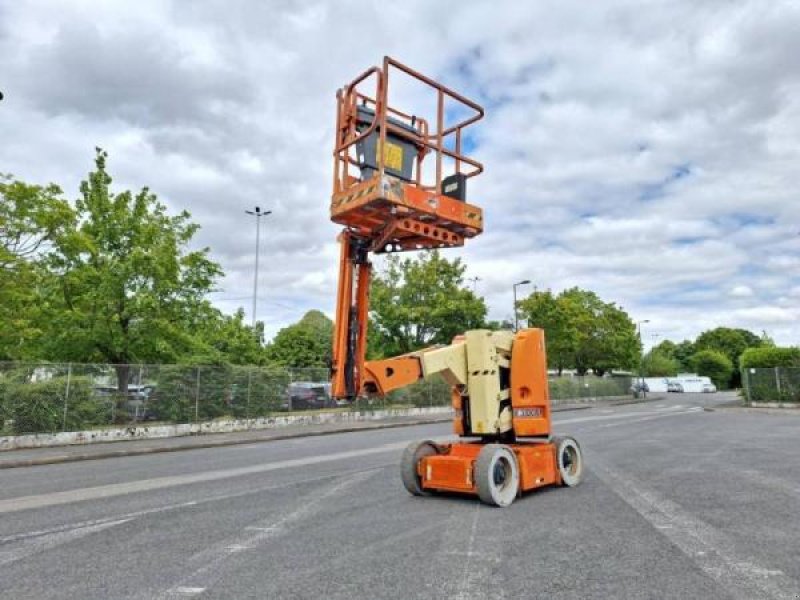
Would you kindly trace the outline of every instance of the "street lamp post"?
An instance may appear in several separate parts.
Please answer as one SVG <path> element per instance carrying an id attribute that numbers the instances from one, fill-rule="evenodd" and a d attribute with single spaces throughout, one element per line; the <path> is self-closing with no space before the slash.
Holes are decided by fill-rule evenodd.
<path id="1" fill-rule="evenodd" d="M 244 211 L 248 214 L 256 217 L 257 229 L 256 243 L 255 264 L 254 280 L 252 306 L 252 327 L 255 334 L 256 318 L 258 281 L 259 261 L 260 239 L 260 225 L 261 217 L 266 217 L 273 211 L 264 211 L 263 213 L 257 205 L 253 211 L 249 210 Z"/>
<path id="2" fill-rule="evenodd" d="M 638 340 L 640 344 L 640 351 L 639 374 L 639 393 L 646 397 L 646 393 L 644 389 L 643 364 L 644 350 L 642 345 L 641 330 L 641 325 L 650 322 L 649 318 L 637 322 L 637 332 Z"/>
<path id="3" fill-rule="evenodd" d="M 518 321 L 517 296 L 517 287 L 521 285 L 531 284 L 530 280 L 527 279 L 513 284 L 513 291 L 514 313 L 514 332 L 518 331 L 519 326 Z"/>
<path id="4" fill-rule="evenodd" d="M 466 278 L 473 283 L 473 293 L 475 293 L 477 288 L 477 282 L 482 280 L 481 279 L 481 278 L 477 276 L 473 276 L 475 277 Z"/>

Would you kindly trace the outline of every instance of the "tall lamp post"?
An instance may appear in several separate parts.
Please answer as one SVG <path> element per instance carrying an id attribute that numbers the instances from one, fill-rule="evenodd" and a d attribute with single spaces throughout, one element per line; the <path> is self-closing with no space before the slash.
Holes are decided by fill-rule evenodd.
<path id="1" fill-rule="evenodd" d="M 517 295 L 517 287 L 521 285 L 531 284 L 530 280 L 527 279 L 513 284 L 513 291 L 514 313 L 514 331 L 517 332 L 519 327 L 518 322 Z"/>
<path id="2" fill-rule="evenodd" d="M 252 306 L 252 327 L 255 334 L 257 302 L 258 279 L 259 263 L 260 235 L 260 225 L 261 217 L 266 217 L 273 211 L 261 211 L 260 207 L 256 206 L 253 211 L 249 210 L 244 211 L 248 214 L 256 217 L 257 229 L 256 243 L 255 264 L 254 280 Z"/>
<path id="3" fill-rule="evenodd" d="M 646 393 L 644 389 L 643 364 L 644 350 L 642 346 L 641 329 L 642 324 L 649 323 L 650 321 L 649 319 L 645 319 L 637 322 L 637 332 L 638 340 L 640 344 L 640 351 L 639 374 L 639 393 L 646 397 Z"/>
<path id="4" fill-rule="evenodd" d="M 476 291 L 478 281 L 481 281 L 481 277 L 475 276 L 473 277 L 467 278 L 467 280 L 471 281 L 473 285 L 473 293 L 477 292 Z"/>

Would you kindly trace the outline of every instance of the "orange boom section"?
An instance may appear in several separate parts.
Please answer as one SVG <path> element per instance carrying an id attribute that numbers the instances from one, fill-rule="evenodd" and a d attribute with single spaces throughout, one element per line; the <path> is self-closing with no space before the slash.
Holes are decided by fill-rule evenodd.
<path id="1" fill-rule="evenodd" d="M 365 363 L 368 294 L 371 269 L 368 254 L 463 246 L 465 240 L 480 234 L 483 229 L 483 214 L 480 208 L 467 202 L 468 180 L 484 171 L 482 165 L 466 154 L 465 149 L 474 145 L 466 129 L 484 116 L 484 110 L 473 101 L 389 57 L 385 57 L 381 67 L 371 67 L 337 92 L 336 135 L 334 150 L 333 190 L 330 207 L 332 221 L 345 227 L 339 237 L 341 250 L 331 370 L 333 397 L 352 399 L 361 393 L 368 370 Z M 413 105 L 400 111 L 394 104 L 394 96 L 390 94 L 390 77 L 393 91 Z"/>

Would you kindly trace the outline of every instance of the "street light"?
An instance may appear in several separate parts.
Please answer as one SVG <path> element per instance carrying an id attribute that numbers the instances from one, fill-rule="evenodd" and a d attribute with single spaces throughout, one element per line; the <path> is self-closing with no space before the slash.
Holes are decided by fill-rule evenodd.
<path id="1" fill-rule="evenodd" d="M 518 331 L 518 320 L 517 297 L 517 286 L 529 284 L 532 283 L 527 279 L 513 284 L 514 315 L 514 332 Z"/>
<path id="2" fill-rule="evenodd" d="M 259 259 L 260 233 L 260 223 L 261 217 L 266 217 L 273 211 L 268 211 L 262 212 L 258 206 L 256 206 L 254 211 L 248 210 L 244 211 L 248 214 L 256 217 L 257 229 L 256 243 L 255 266 L 254 281 L 252 305 L 252 327 L 255 334 L 256 317 L 258 281 Z"/>
<path id="3" fill-rule="evenodd" d="M 646 393 L 644 389 L 643 364 L 643 360 L 644 354 L 641 337 L 641 325 L 650 322 L 649 318 L 637 322 L 637 332 L 638 340 L 640 344 L 640 352 L 639 375 L 640 384 L 639 387 L 639 392 L 646 398 Z"/>
<path id="4" fill-rule="evenodd" d="M 482 280 L 481 279 L 481 278 L 477 276 L 472 277 L 466 279 L 472 282 L 473 286 L 473 293 L 475 293 L 476 292 L 477 282 Z"/>

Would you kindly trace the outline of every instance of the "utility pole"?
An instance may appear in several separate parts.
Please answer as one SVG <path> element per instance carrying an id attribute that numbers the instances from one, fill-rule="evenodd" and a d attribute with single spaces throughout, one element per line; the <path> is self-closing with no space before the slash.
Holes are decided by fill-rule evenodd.
<path id="1" fill-rule="evenodd" d="M 529 284 L 532 283 L 527 279 L 513 284 L 513 288 L 514 316 L 514 332 L 518 331 L 519 326 L 518 321 L 517 296 L 517 286 Z"/>
<path id="2" fill-rule="evenodd" d="M 252 327 L 255 334 L 256 319 L 258 282 L 259 261 L 260 241 L 260 225 L 261 217 L 267 217 L 272 211 L 261 212 L 260 207 L 256 206 L 254 211 L 248 210 L 244 211 L 248 214 L 256 217 L 257 229 L 256 241 L 255 264 L 254 280 L 252 304 Z"/>
<path id="3" fill-rule="evenodd" d="M 644 350 L 643 350 L 641 334 L 641 325 L 650 322 L 649 318 L 637 322 L 637 334 L 640 345 L 639 377 L 639 392 L 642 396 L 646 397 L 646 393 L 644 389 L 643 364 Z"/>

